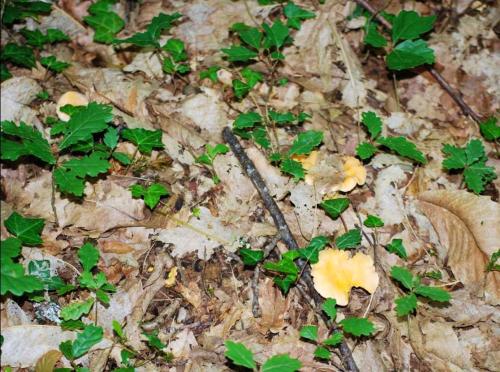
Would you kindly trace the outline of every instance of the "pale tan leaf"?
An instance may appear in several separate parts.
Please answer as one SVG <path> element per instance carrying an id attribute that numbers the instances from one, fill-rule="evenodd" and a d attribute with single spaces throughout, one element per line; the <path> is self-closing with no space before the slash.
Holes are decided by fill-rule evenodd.
<path id="1" fill-rule="evenodd" d="M 420 208 L 430 220 L 438 235 L 441 243 L 447 251 L 448 264 L 456 277 L 467 287 L 478 295 L 485 297 L 486 302 L 495 305 L 500 303 L 500 272 L 485 273 L 485 269 L 490 256 L 498 249 L 500 238 L 500 209 L 499 204 L 491 201 L 489 197 L 479 196 L 463 191 L 442 191 L 431 191 L 420 194 L 418 198 Z"/>
<path id="2" fill-rule="evenodd" d="M 51 372 L 53 371 L 56 364 L 62 355 L 62 353 L 57 350 L 50 350 L 40 357 L 37 362 L 35 368 L 35 372 Z"/>
<path id="3" fill-rule="evenodd" d="M 258 319 L 258 326 L 259 330 L 262 334 L 266 334 L 270 331 L 273 333 L 277 333 L 285 327 L 285 318 L 290 304 L 290 300 L 284 297 L 281 292 L 273 283 L 273 281 L 267 278 L 260 286 L 259 293 L 259 302 L 261 310 L 261 318 Z"/>

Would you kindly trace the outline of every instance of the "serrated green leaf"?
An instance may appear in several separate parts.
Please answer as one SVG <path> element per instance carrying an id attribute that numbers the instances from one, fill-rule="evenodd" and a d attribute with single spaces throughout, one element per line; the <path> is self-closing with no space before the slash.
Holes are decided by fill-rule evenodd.
<path id="1" fill-rule="evenodd" d="M 164 148 L 162 141 L 162 130 L 154 130 L 152 131 L 141 128 L 127 129 L 129 128 L 123 130 L 121 134 L 123 138 L 130 141 L 137 146 L 140 152 L 145 154 L 150 155 L 153 149 L 160 149 Z"/>
<path id="2" fill-rule="evenodd" d="M 403 244 L 403 243 L 402 239 L 393 239 L 386 247 L 387 250 L 392 253 L 396 254 L 401 258 L 405 260 L 408 258 L 406 250 Z"/>
<path id="3" fill-rule="evenodd" d="M 365 32 L 364 43 L 373 47 L 378 48 L 384 47 L 387 45 L 387 41 L 383 35 L 378 31 L 377 27 L 377 23 L 372 21 L 373 22 L 367 22 L 366 26 L 365 27 Z"/>
<path id="4" fill-rule="evenodd" d="M 347 198 L 337 198 L 335 199 L 331 199 L 323 201 L 320 205 L 321 208 L 325 210 L 326 213 L 333 219 L 335 219 L 339 217 L 341 213 L 347 209 L 349 205 L 349 199 Z"/>
<path id="5" fill-rule="evenodd" d="M 327 245 L 329 241 L 327 237 L 323 236 L 314 237 L 306 247 L 299 250 L 298 251 L 300 255 L 303 259 L 307 261 L 311 264 L 317 263 L 319 258 L 319 252 Z"/>
<path id="6" fill-rule="evenodd" d="M 368 215 L 364 222 L 363 223 L 366 227 L 373 228 L 383 227 L 384 226 L 384 222 L 383 221 L 380 217 L 372 215 Z"/>
<path id="7" fill-rule="evenodd" d="M 445 144 L 442 149 L 442 152 L 448 157 L 443 160 L 442 165 L 445 170 L 449 170 L 462 169 L 467 165 L 467 159 L 466 155 L 465 150 L 448 144 Z"/>
<path id="8" fill-rule="evenodd" d="M 49 164 L 55 164 L 55 158 L 51 150 L 49 143 L 35 127 L 29 126 L 22 122 L 21 121 L 17 127 L 12 121 L 3 121 L 0 123 L 1 137 L 1 159 L 14 161 L 23 156 L 33 156 Z M 10 137 L 16 140 L 8 139 Z"/>
<path id="9" fill-rule="evenodd" d="M 497 118 L 495 117 L 490 117 L 485 121 L 481 123 L 480 124 L 480 129 L 481 133 L 487 141 L 495 141 L 500 138 L 500 127 L 497 123 Z"/>
<path id="10" fill-rule="evenodd" d="M 317 341 L 318 335 L 318 327 L 314 325 L 305 325 L 307 326 L 303 326 L 300 330 L 300 337 L 313 341 Z"/>
<path id="11" fill-rule="evenodd" d="M 264 252 L 261 250 L 254 250 L 245 248 L 241 248 L 238 252 L 241 257 L 243 261 L 244 265 L 250 266 L 254 266 L 263 260 L 264 256 Z"/>
<path id="12" fill-rule="evenodd" d="M 297 359 L 292 358 L 286 354 L 278 355 L 273 356 L 266 361 L 262 366 L 261 372 L 293 372 L 297 371 L 302 367 L 302 363 Z"/>
<path id="13" fill-rule="evenodd" d="M 301 24 L 304 20 L 311 19 L 315 17 L 314 13 L 294 4 L 293 2 L 289 1 L 282 10 L 284 14 L 287 19 L 287 26 L 299 30 Z"/>
<path id="14" fill-rule="evenodd" d="M 1 241 L 0 256 L 1 262 L 5 262 L 9 259 L 12 259 L 18 257 L 21 253 L 22 244 L 21 240 L 17 238 L 10 237 L 5 240 Z"/>
<path id="15" fill-rule="evenodd" d="M 4 63 L 0 63 L 0 81 L 2 81 L 2 82 L 12 77 L 12 75 L 5 64 Z"/>
<path id="16" fill-rule="evenodd" d="M 330 320 L 335 321 L 337 315 L 336 300 L 332 298 L 328 298 L 323 302 L 322 306 L 322 310 L 327 314 L 330 319 Z"/>
<path id="17" fill-rule="evenodd" d="M 67 124 L 63 139 L 59 144 L 59 149 L 63 150 L 79 142 L 91 139 L 93 134 L 101 132 L 107 129 L 108 125 L 107 123 L 113 119 L 112 111 L 112 107 L 108 105 L 100 104 L 92 102 L 85 107 L 80 108 L 77 112 L 73 114 Z"/>
<path id="18" fill-rule="evenodd" d="M 87 315 L 90 311 L 94 303 L 94 299 L 92 297 L 85 301 L 73 302 L 66 306 L 61 309 L 60 313 L 60 317 L 64 320 L 76 320 L 80 319 L 83 315 Z"/>
<path id="19" fill-rule="evenodd" d="M 427 16 L 420 16 L 417 12 L 402 10 L 396 16 L 393 21 L 392 38 L 394 43 L 401 39 L 406 40 L 416 39 L 421 35 L 430 31 L 433 27 L 437 17 L 435 15 Z"/>
<path id="20" fill-rule="evenodd" d="M 373 140 L 376 139 L 381 132 L 382 130 L 382 121 L 374 112 L 368 111 L 370 112 L 366 112 L 362 113 L 362 122 L 366 127 L 367 128 L 370 135 Z"/>
<path id="21" fill-rule="evenodd" d="M 112 2 L 106 0 L 104 1 L 99 1 L 88 8 L 90 15 L 83 18 L 88 25 L 94 29 L 94 41 L 107 44 L 111 44 L 115 39 L 116 34 L 124 28 L 125 24 L 124 20 L 119 17 L 115 12 L 109 10 L 109 6 Z"/>
<path id="22" fill-rule="evenodd" d="M 262 118 L 261 115 L 255 112 L 246 112 L 248 113 L 243 113 L 238 115 L 238 117 L 234 120 L 233 125 L 234 128 L 240 129 L 253 128 L 256 124 L 260 124 L 262 122 Z"/>
<path id="23" fill-rule="evenodd" d="M 310 153 L 314 148 L 320 145 L 323 140 L 323 132 L 311 130 L 309 130 L 298 134 L 292 145 L 289 151 L 289 155 L 306 155 Z"/>
<path id="24" fill-rule="evenodd" d="M 16 212 L 14 212 L 4 221 L 4 225 L 8 231 L 10 233 L 18 238 L 25 245 L 33 246 L 38 245 L 43 243 L 41 237 L 41 233 L 44 227 L 45 223 L 43 219 L 33 218 L 25 218 Z"/>
<path id="25" fill-rule="evenodd" d="M 76 172 L 62 168 L 58 168 L 54 170 L 53 175 L 55 183 L 60 191 L 67 194 L 72 194 L 78 197 L 83 196 L 85 185 L 85 180 L 77 176 Z"/>
<path id="26" fill-rule="evenodd" d="M 269 118 L 277 124 L 280 125 L 289 124 L 293 122 L 297 119 L 294 114 L 290 113 L 292 112 L 281 113 L 273 110 L 269 110 Z"/>
<path id="27" fill-rule="evenodd" d="M 225 48 L 221 49 L 227 56 L 229 62 L 245 62 L 250 60 L 258 56 L 258 53 L 243 46 L 239 45 L 231 45 L 230 48 Z"/>
<path id="28" fill-rule="evenodd" d="M 416 310 L 417 306 L 417 298 L 415 294 L 411 292 L 411 294 L 398 298 L 395 300 L 396 306 L 396 312 L 399 317 L 404 316 L 409 314 Z"/>
<path id="29" fill-rule="evenodd" d="M 281 171 L 285 173 L 289 174 L 293 176 L 295 181 L 297 182 L 300 180 L 305 178 L 305 171 L 301 163 L 297 161 L 287 157 L 281 162 L 280 167 Z"/>
<path id="30" fill-rule="evenodd" d="M 344 250 L 345 249 L 350 249 L 355 248 L 359 246 L 361 242 L 361 230 L 359 229 L 352 229 L 335 239 L 335 243 L 338 249 Z"/>
<path id="31" fill-rule="evenodd" d="M 59 73 L 68 68 L 71 64 L 69 63 L 57 60 L 55 56 L 46 56 L 48 57 L 44 57 L 40 58 L 40 61 L 41 65 L 54 72 Z"/>
<path id="32" fill-rule="evenodd" d="M 410 40 L 407 40 L 397 45 L 387 57 L 386 62 L 389 69 L 399 71 L 414 68 L 426 64 L 433 64 L 435 60 L 434 50 L 430 48 L 425 41 L 419 39 L 414 41 Z"/>
<path id="33" fill-rule="evenodd" d="M 218 66 L 212 66 L 207 69 L 202 71 L 201 70 L 199 75 L 201 80 L 208 78 L 213 82 L 217 84 L 218 78 L 217 72 L 222 68 Z"/>
<path id="34" fill-rule="evenodd" d="M 247 25 L 247 27 L 238 31 L 238 34 L 240 38 L 243 42 L 257 50 L 260 49 L 263 35 L 262 34 L 259 30 L 258 28 L 252 27 L 248 27 Z"/>
<path id="35" fill-rule="evenodd" d="M 263 82 L 264 80 L 263 75 L 259 72 L 253 70 L 247 67 L 246 67 L 241 70 L 241 74 L 242 76 L 245 80 L 250 89 L 254 87 L 258 82 Z"/>
<path id="36" fill-rule="evenodd" d="M 183 41 L 179 39 L 174 38 L 170 38 L 162 48 L 168 52 L 176 63 L 181 62 L 187 60 L 187 54 L 185 49 L 185 45 Z"/>
<path id="37" fill-rule="evenodd" d="M 377 152 L 377 148 L 373 145 L 372 144 L 367 142 L 364 142 L 357 145 L 356 149 L 356 153 L 358 157 L 362 160 L 367 160 L 371 158 Z"/>
<path id="38" fill-rule="evenodd" d="M 174 21 L 181 17 L 181 13 L 174 13 L 170 15 L 160 13 L 159 15 L 153 18 L 151 22 L 147 27 L 146 31 L 137 33 L 130 37 L 125 39 L 114 40 L 115 43 L 131 43 L 143 47 L 160 47 L 159 42 L 158 42 L 162 32 L 167 30 L 171 28 Z"/>
<path id="39" fill-rule="evenodd" d="M 123 165 L 129 165 L 132 163 L 132 159 L 126 154 L 121 152 L 113 152 L 112 155 L 112 157 Z"/>
<path id="40" fill-rule="evenodd" d="M 485 150 L 483 145 L 481 141 L 477 139 L 472 139 L 474 140 L 469 141 L 465 148 L 465 152 L 467 160 L 467 165 L 471 165 L 477 161 L 486 158 Z"/>
<path id="41" fill-rule="evenodd" d="M 343 340 L 343 334 L 339 332 L 335 332 L 328 338 L 322 342 L 325 345 L 332 346 L 336 346 L 340 344 Z"/>
<path id="42" fill-rule="evenodd" d="M 112 150 L 117 146 L 119 138 L 118 130 L 117 129 L 113 127 L 109 127 L 104 135 L 103 140 L 104 144 L 110 149 Z"/>
<path id="43" fill-rule="evenodd" d="M 374 332 L 375 328 L 372 322 L 366 318 L 350 317 L 342 320 L 340 323 L 342 325 L 344 332 L 345 332 L 357 337 L 362 336 L 370 336 Z"/>
<path id="44" fill-rule="evenodd" d="M 263 148 L 268 150 L 271 146 L 271 145 L 266 129 L 263 127 L 256 127 L 252 132 L 251 130 L 251 135 L 254 141 Z"/>
<path id="45" fill-rule="evenodd" d="M 241 343 L 234 342 L 230 340 L 224 342 L 226 349 L 224 355 L 229 359 L 236 365 L 252 369 L 256 369 L 256 364 L 254 358 L 253 353 L 248 349 Z"/>
<path id="46" fill-rule="evenodd" d="M 274 22 L 272 27 L 265 23 L 262 24 L 263 30 L 264 28 L 265 34 L 264 47 L 268 49 L 274 47 L 277 49 L 281 48 L 289 37 L 289 30 L 287 26 L 285 26 L 279 19 Z"/>
<path id="47" fill-rule="evenodd" d="M 132 185 L 130 188 L 133 197 L 138 198 L 142 196 L 146 205 L 151 209 L 154 209 L 159 202 L 161 197 L 169 195 L 169 191 L 162 185 L 158 183 L 155 183 L 146 188 L 141 185 Z"/>
<path id="48" fill-rule="evenodd" d="M 35 57 L 33 50 L 29 47 L 24 46 L 13 43 L 7 43 L 4 47 L 1 52 L 0 59 L 2 61 L 8 61 L 14 64 L 19 66 L 28 68 L 32 68 L 36 66 Z"/>
<path id="49" fill-rule="evenodd" d="M 326 348 L 321 346 L 317 346 L 314 352 L 314 356 L 319 359 L 329 360 L 331 356 L 331 352 Z"/>
<path id="50" fill-rule="evenodd" d="M 99 250 L 89 243 L 85 243 L 78 251 L 78 255 L 79 259 L 84 271 L 90 272 L 97 264 L 99 260 L 100 255 Z"/>
<path id="51" fill-rule="evenodd" d="M 78 334 L 72 345 L 72 354 L 74 358 L 78 358 L 88 352 L 90 348 L 101 341 L 103 337 L 103 331 L 102 327 L 97 327 L 92 325 L 88 325 L 82 332 Z"/>
<path id="52" fill-rule="evenodd" d="M 246 83 L 240 80 L 236 79 L 232 80 L 232 86 L 235 97 L 240 100 L 246 96 L 248 94 L 250 90 L 250 86 Z"/>
<path id="53" fill-rule="evenodd" d="M 107 159 L 101 159 L 101 153 L 95 152 L 87 156 L 79 158 L 73 158 L 66 162 L 62 163 L 61 168 L 69 169 L 80 178 L 87 176 L 95 177 L 102 173 L 107 173 L 111 166 Z"/>
<path id="54" fill-rule="evenodd" d="M 382 145 L 394 151 L 399 155 L 406 157 L 419 163 L 424 164 L 427 162 L 425 156 L 422 152 L 418 150 L 415 144 L 409 141 L 405 137 L 399 136 L 401 137 L 380 137 L 377 141 Z"/>
<path id="55" fill-rule="evenodd" d="M 406 289 L 411 290 L 413 289 L 414 285 L 414 278 L 411 272 L 405 268 L 397 266 L 393 266 L 391 269 L 391 277 L 396 280 L 403 285 Z"/>
<path id="56" fill-rule="evenodd" d="M 416 287 L 415 292 L 417 294 L 437 302 L 448 302 L 452 298 L 451 297 L 450 293 L 441 288 L 434 287 L 422 285 L 420 285 Z"/>

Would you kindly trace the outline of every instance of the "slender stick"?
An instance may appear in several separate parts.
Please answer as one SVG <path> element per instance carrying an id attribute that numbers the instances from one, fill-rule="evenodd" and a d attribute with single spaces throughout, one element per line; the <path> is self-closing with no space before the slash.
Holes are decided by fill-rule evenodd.
<path id="1" fill-rule="evenodd" d="M 228 143 L 243 169 L 252 182 L 259 193 L 263 201 L 266 208 L 270 213 L 279 232 L 280 238 L 287 246 L 289 250 L 297 250 L 299 247 L 277 203 L 271 195 L 267 186 L 252 161 L 247 155 L 238 140 L 234 135 L 229 127 L 223 129 L 223 138 Z M 296 262 L 303 273 L 300 280 L 305 284 L 312 296 L 317 306 L 322 302 L 322 298 L 314 287 L 313 281 L 307 266 L 307 262 L 300 259 Z M 339 350 L 342 357 L 342 361 L 348 372 L 358 372 L 358 369 L 347 344 L 343 341 L 339 346 Z M 319 313 L 327 325 L 331 322 L 320 310 Z M 336 324 L 332 324 L 332 329 L 337 330 Z"/>
<path id="2" fill-rule="evenodd" d="M 441 86 L 453 99 L 465 114 L 471 117 L 478 124 L 482 122 L 482 118 L 466 103 L 462 97 L 461 93 L 450 85 L 439 72 L 432 67 L 427 65 L 424 65 L 429 72 Z M 383 26 L 389 30 L 392 30 L 392 25 L 366 0 L 355 0 L 359 5 L 363 7 L 373 15 Z"/>

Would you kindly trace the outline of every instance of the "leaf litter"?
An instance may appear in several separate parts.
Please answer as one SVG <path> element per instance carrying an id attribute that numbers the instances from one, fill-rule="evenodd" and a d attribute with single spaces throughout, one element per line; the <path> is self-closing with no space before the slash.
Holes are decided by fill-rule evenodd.
<path id="1" fill-rule="evenodd" d="M 292 363 L 279 371 L 295 370 L 300 360 L 301 371 L 353 370 L 339 357 L 337 348 L 320 344 L 330 336 L 332 325 L 319 315 L 321 305 L 301 279 L 309 272 L 296 271 L 300 254 L 313 266 L 314 256 L 300 250 L 294 258 L 282 241 L 267 248 L 279 231 L 248 176 L 232 152 L 219 153 L 207 162 L 196 162 L 208 147 L 224 143 L 222 131 L 241 114 L 255 110 L 264 120 L 237 134 L 279 207 L 301 249 L 316 249 L 312 242 L 319 237 L 325 252 L 343 250 L 348 262 L 355 254 L 369 256 L 377 282 L 349 288 L 337 310 L 336 322 L 359 370 L 497 370 L 498 350 L 499 270 L 485 271 L 499 247 L 498 179 L 489 179 L 498 169 L 498 137 L 485 137 L 425 69 L 405 74 L 386 72 L 382 53 L 374 53 L 363 44 L 366 21 L 374 22 L 355 2 L 327 1 L 320 5 L 295 3 L 315 15 L 289 19 L 290 5 L 254 0 L 162 3 L 154 2 L 131 3 L 100 0 L 91 6 L 126 20 L 123 31 L 118 26 L 106 42 L 84 17 L 99 15 L 85 2 L 64 1 L 34 19 L 19 19 L 7 35 L 8 41 L 23 42 L 16 32 L 23 23 L 31 30 L 56 28 L 66 33 L 72 42 L 45 45 L 41 56 L 51 55 L 72 65 L 57 74 L 37 65 L 31 70 L 2 59 L 12 77 L 2 81 L 2 121 L 23 122 L 39 131 L 61 163 L 93 152 L 123 153 L 106 157 L 107 173 L 85 178 L 81 199 L 54 186 L 52 166 L 26 157 L 2 157 L 2 280 L 40 280 L 45 289 L 18 296 L 8 284 L 1 305 L 2 365 L 17 368 L 87 367 L 91 370 L 231 370 L 241 361 L 238 356 L 227 357 L 227 342 L 242 343 L 250 352 L 250 363 L 264 370 L 277 361 Z M 482 117 L 494 116 L 498 111 L 495 9 L 486 2 L 461 1 L 456 4 L 390 3 L 385 12 L 413 17 L 413 10 L 427 17 L 438 13 L 438 31 L 417 39 L 430 28 L 428 24 L 410 36 L 399 30 L 398 46 L 423 43 L 434 49 L 437 69 Z M 58 98 L 75 90 L 91 101 L 111 106 L 114 118 L 106 125 L 121 138 L 111 149 L 96 141 L 62 153 L 55 130 Z M 155 42 L 179 39 L 187 52 L 187 73 L 183 73 L 175 54 L 166 69 L 165 50 L 111 42 L 145 31 L 159 13 L 183 15 L 165 23 Z M 486 157 L 464 164 L 464 175 L 493 169 L 481 182 L 444 167 L 443 143 L 462 148 L 480 137 Z M 30 245 L 7 221 L 14 211 L 27 218 L 43 218 L 42 244 Z M 147 151 L 122 132 L 127 129 L 159 130 L 163 147 Z M 241 42 L 252 59 L 249 72 L 223 58 L 221 50 Z M 90 278 L 85 276 L 77 250 L 88 242 L 99 252 Z M 61 309 L 91 299 L 93 308 L 71 324 L 63 320 Z M 320 206 L 323 201 L 348 198 L 349 202 L 338 215 Z M 159 197 L 133 196 L 130 187 L 146 191 L 151 184 L 162 185 Z M 242 249 L 264 252 L 253 265 L 245 265 Z M 317 326 L 317 340 L 301 338 L 303 326 Z M 301 141 L 313 132 L 322 132 L 321 141 Z M 23 241 L 19 252 L 5 241 L 9 238 Z M 257 30 L 265 41 L 244 41 Z M 302 113 L 309 115 L 302 123 L 286 122 Z M 362 224 L 370 216 L 379 218 L 381 225 Z M 394 267 L 403 267 L 409 274 L 394 275 Z M 91 333 L 102 326 L 103 336 L 93 339 Z M 448 12 L 458 12 L 462 17 L 440 18 Z M 325 346 L 328 357 L 324 360 L 317 348 Z M 366 154 L 359 151 L 358 144 L 365 143 Z M 367 125 L 365 114 L 376 115 Z M 440 303 L 443 293 L 452 299 Z"/>

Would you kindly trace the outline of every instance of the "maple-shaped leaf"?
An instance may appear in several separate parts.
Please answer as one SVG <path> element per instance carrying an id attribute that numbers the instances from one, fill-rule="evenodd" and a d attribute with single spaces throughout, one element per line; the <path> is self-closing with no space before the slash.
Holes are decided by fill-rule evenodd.
<path id="1" fill-rule="evenodd" d="M 183 16 L 179 13 L 174 13 L 170 15 L 161 13 L 159 15 L 153 18 L 151 22 L 147 27 L 145 32 L 141 32 L 137 33 L 130 37 L 125 39 L 114 40 L 115 43 L 131 43 L 143 47 L 160 47 L 159 40 L 162 32 L 171 28 L 174 21 Z"/>
<path id="2" fill-rule="evenodd" d="M 0 124 L 1 138 L 0 137 L 1 144 L 0 148 L 1 154 L 1 159 L 14 161 L 23 156 L 33 156 L 47 163 L 51 164 L 55 164 L 55 158 L 51 151 L 51 148 L 47 140 L 43 138 L 41 133 L 34 126 L 29 126 L 22 122 L 21 121 L 17 127 L 12 121 L 2 121 Z"/>
<path id="3" fill-rule="evenodd" d="M 306 247 L 299 250 L 298 251 L 301 257 L 306 260 L 313 264 L 318 262 L 319 255 L 319 251 L 325 248 L 329 241 L 327 237 L 323 236 L 317 236 L 312 239 Z"/>
<path id="4" fill-rule="evenodd" d="M 407 40 L 416 39 L 421 35 L 431 30 L 434 26 L 437 17 L 435 15 L 427 16 L 420 16 L 417 12 L 402 10 L 395 17 L 392 24 L 392 38 L 394 43 L 401 39 Z"/>
<path id="5" fill-rule="evenodd" d="M 320 205 L 330 217 L 334 219 L 338 218 L 343 211 L 346 210 L 349 205 L 350 202 L 348 198 L 338 198 L 334 199 L 331 199 L 323 201 Z"/>
<path id="6" fill-rule="evenodd" d="M 60 191 L 67 194 L 72 194 L 78 197 L 83 196 L 85 185 L 85 180 L 77 175 L 76 172 L 62 168 L 58 168 L 53 171 L 53 175 L 55 183 Z"/>
<path id="7" fill-rule="evenodd" d="M 85 301 L 79 301 L 73 302 L 67 305 L 61 309 L 60 316 L 63 320 L 78 320 L 84 315 L 88 314 L 94 304 L 95 300 L 92 297 Z"/>
<path id="8" fill-rule="evenodd" d="M 179 62 L 185 61 L 187 58 L 187 54 L 185 49 L 185 45 L 183 41 L 179 39 L 174 38 L 170 38 L 162 48 L 164 50 L 168 52 L 171 56 L 174 62 L 178 63 Z"/>
<path id="9" fill-rule="evenodd" d="M 95 152 L 90 155 L 79 158 L 73 158 L 65 162 L 61 166 L 61 168 L 65 168 L 70 170 L 74 172 L 77 176 L 83 178 L 86 176 L 96 177 L 101 173 L 107 173 L 107 172 L 111 166 L 108 160 L 102 158 L 102 153 Z"/>
<path id="10" fill-rule="evenodd" d="M 100 255 L 99 250 L 89 243 L 85 243 L 78 251 L 78 255 L 79 259 L 84 271 L 90 272 L 97 264 L 99 260 Z"/>
<path id="11" fill-rule="evenodd" d="M 99 0 L 90 6 L 88 9 L 90 15 L 83 18 L 85 22 L 94 29 L 94 41 L 102 43 L 109 44 L 113 42 L 117 33 L 122 30 L 125 25 L 124 20 L 119 17 L 115 12 L 111 11 L 111 5 L 117 1 L 111 0 Z"/>
<path id="12" fill-rule="evenodd" d="M 5 227 L 7 228 L 8 232 L 20 239 L 23 244 L 31 246 L 42 244 L 41 233 L 45 225 L 44 219 L 32 218 L 26 218 L 22 216 L 16 212 L 13 212 L 4 222 Z"/>
<path id="13" fill-rule="evenodd" d="M 261 44 L 263 36 L 262 32 L 257 28 L 243 25 L 247 27 L 240 27 L 237 31 L 238 34 L 240 38 L 243 42 L 257 50 L 261 48 Z"/>
<path id="14" fill-rule="evenodd" d="M 140 152 L 145 154 L 150 155 L 154 148 L 160 149 L 164 148 L 162 141 L 162 130 L 148 130 L 141 128 L 128 129 L 128 128 L 123 130 L 121 134 L 123 138 L 128 140 L 137 146 Z"/>
<path id="15" fill-rule="evenodd" d="M 289 30 L 287 26 L 285 26 L 279 19 L 274 22 L 272 26 L 265 23 L 261 24 L 265 32 L 264 47 L 268 49 L 274 47 L 277 49 L 281 48 L 285 43 L 289 37 Z"/>
<path id="16" fill-rule="evenodd" d="M 169 191 L 162 185 L 158 183 L 155 183 L 150 186 L 146 188 L 143 186 L 138 184 L 130 186 L 131 193 L 134 198 L 138 198 L 143 197 L 145 203 L 150 209 L 154 209 L 159 202 L 161 197 L 169 195 Z"/>
<path id="17" fill-rule="evenodd" d="M 287 19 L 287 26 L 294 28 L 298 30 L 300 29 L 301 22 L 305 20 L 310 19 L 315 17 L 314 13 L 299 6 L 290 1 L 289 1 L 283 9 L 284 14 Z"/>
<path id="18" fill-rule="evenodd" d="M 40 60 L 41 65 L 52 71 L 59 73 L 70 66 L 72 65 L 69 63 L 57 60 L 55 56 L 48 56 L 46 57 L 42 57 Z"/>
<path id="19" fill-rule="evenodd" d="M 77 358 L 83 355 L 89 351 L 91 347 L 100 342 L 103 338 L 103 334 L 104 332 L 102 327 L 98 327 L 93 325 L 87 325 L 83 331 L 83 332 L 78 334 L 76 338 L 72 343 L 71 349 L 73 358 Z"/>
<path id="20" fill-rule="evenodd" d="M 93 134 L 101 132 L 108 128 L 108 124 L 113 118 L 112 111 L 112 107 L 108 105 L 91 102 L 85 107 L 79 108 L 70 118 L 64 131 L 64 137 L 58 146 L 61 151 L 81 141 L 87 141 L 91 139 Z"/>
<path id="21" fill-rule="evenodd" d="M 242 249 L 239 249 L 238 253 L 241 257 L 244 264 L 245 265 L 250 266 L 254 266 L 258 263 L 262 261 L 264 257 L 264 252 L 261 250 L 255 250 L 244 248 L 240 248 Z"/>
<path id="22" fill-rule="evenodd" d="M 233 62 L 245 62 L 257 57 L 258 53 L 243 46 L 239 45 L 231 45 L 230 48 L 224 48 L 220 50 L 227 55 L 228 61 Z"/>
<path id="23" fill-rule="evenodd" d="M 352 229 L 341 235 L 335 239 L 335 243 L 338 249 L 344 250 L 345 249 L 350 249 L 355 248 L 359 246 L 361 242 L 361 230 L 358 228 L 354 229 Z"/>
<path id="24" fill-rule="evenodd" d="M 419 39 L 417 40 L 407 40 L 397 45 L 386 58 L 387 65 L 389 69 L 398 71 L 412 68 L 427 64 L 433 64 L 435 60 L 434 50 L 430 48 L 424 40 Z"/>

